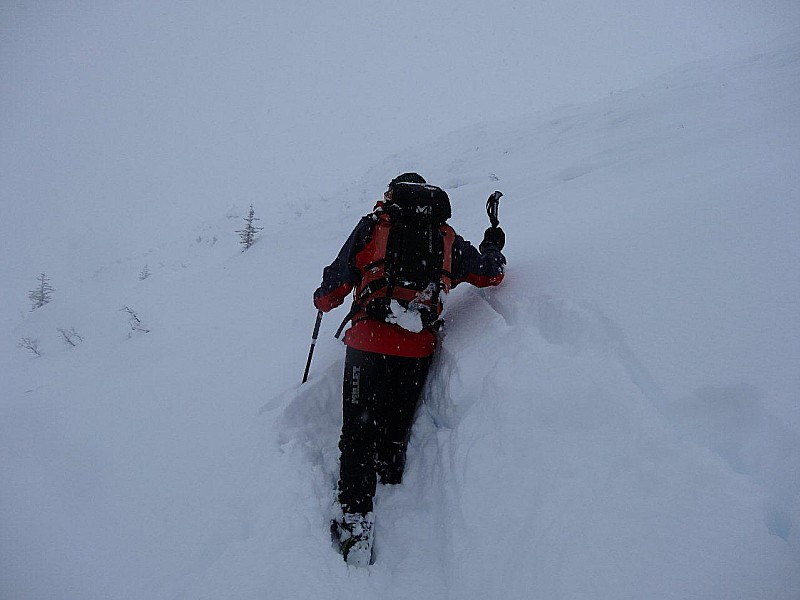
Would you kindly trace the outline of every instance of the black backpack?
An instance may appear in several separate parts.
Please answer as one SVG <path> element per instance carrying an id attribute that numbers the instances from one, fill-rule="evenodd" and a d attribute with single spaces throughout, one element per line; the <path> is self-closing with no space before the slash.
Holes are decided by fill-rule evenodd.
<path id="1" fill-rule="evenodd" d="M 392 199 L 384 208 L 389 225 L 385 256 L 373 256 L 374 260 L 363 268 L 364 279 L 357 292 L 356 302 L 371 319 L 386 320 L 391 313 L 390 305 L 393 299 L 404 309 L 418 312 L 424 327 L 436 328 L 441 307 L 439 301 L 444 276 L 449 289 L 449 264 L 445 265 L 445 238 L 450 228 L 444 224 L 451 215 L 450 203 L 446 192 L 436 186 L 412 183 L 397 183 L 392 185 Z"/>

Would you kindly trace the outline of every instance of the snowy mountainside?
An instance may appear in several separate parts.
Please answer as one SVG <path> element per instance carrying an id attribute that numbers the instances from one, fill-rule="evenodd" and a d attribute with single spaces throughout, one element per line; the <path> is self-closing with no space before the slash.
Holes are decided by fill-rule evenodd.
<path id="1" fill-rule="evenodd" d="M 699 62 L 606 100 L 459 130 L 431 145 L 399 153 L 369 170 L 361 180 L 324 198 L 255 205 L 265 228 L 255 246 L 241 254 L 234 234 L 246 209 L 243 205 L 172 240 L 151 240 L 141 254 L 54 275 L 54 302 L 13 320 L 1 347 L 6 390 L 0 409 L 1 596 L 48 598 L 607 598 L 796 598 L 800 592 L 800 416 L 798 405 L 800 258 L 797 160 L 800 155 L 800 46 L 791 43 L 753 57 Z M 496 188 L 504 192 L 499 215 L 507 236 L 508 274 L 502 286 L 487 291 L 461 286 L 447 298 L 446 327 L 412 437 L 404 485 L 378 489 L 375 566 L 349 571 L 330 547 L 327 530 L 336 479 L 342 346 L 331 337 L 347 308 L 326 315 L 308 383 L 299 387 L 314 316 L 310 293 L 359 216 L 367 212 L 393 175 L 412 168 L 452 196 L 455 230 L 476 243 L 487 225 L 483 201 Z M 15 346 L 21 336 L 41 338 L 43 355 L 36 359 Z M 67 348 L 54 334 L 57 327 L 75 327 L 84 341 Z M 121 307 L 135 308 L 149 332 L 133 331 Z M 152 275 L 138 279 L 146 263 Z"/>

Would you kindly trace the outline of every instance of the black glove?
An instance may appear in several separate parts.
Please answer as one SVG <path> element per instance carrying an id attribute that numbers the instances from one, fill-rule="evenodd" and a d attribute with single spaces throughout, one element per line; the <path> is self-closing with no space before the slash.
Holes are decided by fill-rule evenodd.
<path id="1" fill-rule="evenodd" d="M 325 295 L 323 292 L 321 287 L 318 287 L 315 291 L 313 295 L 313 302 L 315 307 L 320 310 L 326 312 L 331 309 L 328 303 L 323 299 Z"/>
<path id="2" fill-rule="evenodd" d="M 505 242 L 505 235 L 503 230 L 499 227 L 490 227 L 485 230 L 484 237 L 479 247 L 480 252 L 483 253 L 488 249 L 493 247 L 500 251 L 503 249 Z"/>

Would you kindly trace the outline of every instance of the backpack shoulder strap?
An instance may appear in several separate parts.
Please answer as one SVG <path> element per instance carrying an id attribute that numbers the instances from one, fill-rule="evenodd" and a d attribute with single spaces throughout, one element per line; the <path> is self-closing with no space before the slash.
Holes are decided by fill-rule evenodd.
<path id="1" fill-rule="evenodd" d="M 442 280 L 443 286 L 446 293 L 451 289 L 453 277 L 452 270 L 452 251 L 456 234 L 454 230 L 449 224 L 445 223 L 438 228 L 443 237 L 444 246 L 443 251 Z"/>

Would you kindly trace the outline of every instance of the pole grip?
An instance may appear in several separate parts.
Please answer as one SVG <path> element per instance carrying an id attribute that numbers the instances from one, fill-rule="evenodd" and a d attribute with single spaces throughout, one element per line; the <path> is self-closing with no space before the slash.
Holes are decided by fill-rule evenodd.
<path id="1" fill-rule="evenodd" d="M 487 201 L 486 206 L 487 213 L 492 227 L 498 227 L 499 223 L 498 212 L 500 199 L 503 195 L 501 191 L 496 191 L 492 193 Z"/>

